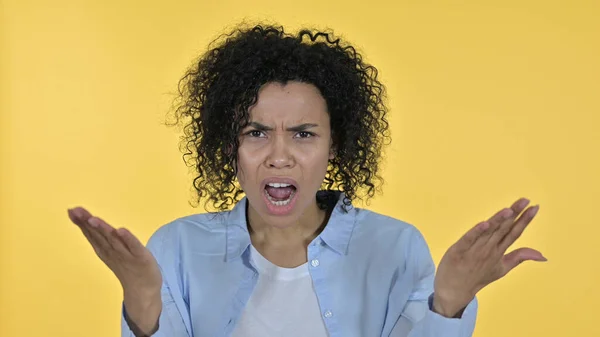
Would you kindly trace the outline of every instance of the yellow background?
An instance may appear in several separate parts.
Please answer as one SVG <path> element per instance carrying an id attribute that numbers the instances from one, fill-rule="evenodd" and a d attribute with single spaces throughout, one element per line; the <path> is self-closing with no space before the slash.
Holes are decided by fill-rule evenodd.
<path id="1" fill-rule="evenodd" d="M 161 225 L 179 216 L 201 211 L 190 207 L 190 177 L 177 149 L 177 131 L 161 125 L 182 72 L 218 33 L 245 18 L 266 18 L 296 28 L 303 24 L 330 27 L 353 42 L 379 70 L 389 92 L 393 141 L 387 152 L 384 194 L 367 207 L 416 224 L 425 234 L 437 263 L 447 247 L 471 226 L 523 195 L 542 205 L 539 214 L 518 244 L 538 248 L 550 259 L 546 264 L 525 263 L 504 279 L 482 291 L 476 337 L 600 336 L 598 320 L 600 297 L 600 226 L 598 212 L 600 181 L 600 6 L 598 1 L 356 1 L 191 1 L 54 1 L 0 0 L 0 226 L 0 337 L 75 336 L 118 336 L 121 293 L 118 282 L 97 258 L 77 228 L 67 218 L 66 208 L 82 204 L 115 225 L 128 227 L 144 241 Z"/>

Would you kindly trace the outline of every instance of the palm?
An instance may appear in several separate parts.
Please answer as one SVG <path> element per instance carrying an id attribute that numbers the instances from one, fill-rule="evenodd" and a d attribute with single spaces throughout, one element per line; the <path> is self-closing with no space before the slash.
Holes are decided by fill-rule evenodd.
<path id="1" fill-rule="evenodd" d="M 162 277 L 157 263 L 154 257 L 151 253 L 134 235 L 124 228 L 115 229 L 101 219 L 93 216 L 83 208 L 79 207 L 68 211 L 69 216 L 72 222 L 78 226 L 92 246 L 98 256 L 111 270 L 119 280 L 124 288 L 135 289 L 154 289 L 159 288 L 162 283 Z"/>
<path id="2" fill-rule="evenodd" d="M 521 248 L 505 254 L 507 250 L 520 236 L 539 210 L 539 206 L 531 207 L 524 211 L 529 203 L 528 199 L 520 199 L 511 206 L 500 211 L 486 221 L 480 223 L 469 231 L 448 250 L 440 262 L 435 281 L 435 291 L 443 298 L 458 305 L 465 305 L 484 287 L 504 276 L 522 262 L 528 260 L 544 261 L 546 260 L 539 251 L 529 248 Z M 523 211 L 523 214 L 517 218 Z"/>

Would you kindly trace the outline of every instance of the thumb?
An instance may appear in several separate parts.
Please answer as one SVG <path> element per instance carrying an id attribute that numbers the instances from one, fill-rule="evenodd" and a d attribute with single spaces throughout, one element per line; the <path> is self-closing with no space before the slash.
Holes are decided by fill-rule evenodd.
<path id="1" fill-rule="evenodd" d="M 505 268 L 505 274 L 509 272 L 524 261 L 530 260 L 543 262 L 548 260 L 538 251 L 530 248 L 519 248 L 503 256 L 502 262 Z"/>

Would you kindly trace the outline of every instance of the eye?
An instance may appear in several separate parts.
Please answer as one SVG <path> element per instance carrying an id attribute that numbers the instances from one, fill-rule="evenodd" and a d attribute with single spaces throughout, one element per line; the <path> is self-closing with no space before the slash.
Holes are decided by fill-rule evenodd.
<path id="1" fill-rule="evenodd" d="M 264 132 L 257 130 L 251 130 L 247 132 L 246 131 L 246 136 L 247 135 L 254 138 L 263 138 L 267 135 L 264 134 Z"/>
<path id="2" fill-rule="evenodd" d="M 297 133 L 297 138 L 309 138 L 313 136 L 314 136 L 314 134 L 310 132 L 304 131 L 302 131 Z"/>

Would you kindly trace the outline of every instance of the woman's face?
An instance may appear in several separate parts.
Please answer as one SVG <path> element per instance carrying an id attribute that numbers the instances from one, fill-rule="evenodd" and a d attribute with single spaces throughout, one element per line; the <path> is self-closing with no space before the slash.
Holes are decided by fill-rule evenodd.
<path id="1" fill-rule="evenodd" d="M 315 194 L 319 189 L 325 176 L 329 160 L 332 156 L 330 123 L 325 100 L 314 85 L 298 82 L 288 82 L 288 84 L 270 83 L 263 86 L 259 92 L 257 103 L 249 109 L 250 123 L 241 133 L 238 154 L 238 179 L 252 207 L 264 221 L 281 228 L 294 223 L 310 208 L 316 206 Z"/>

